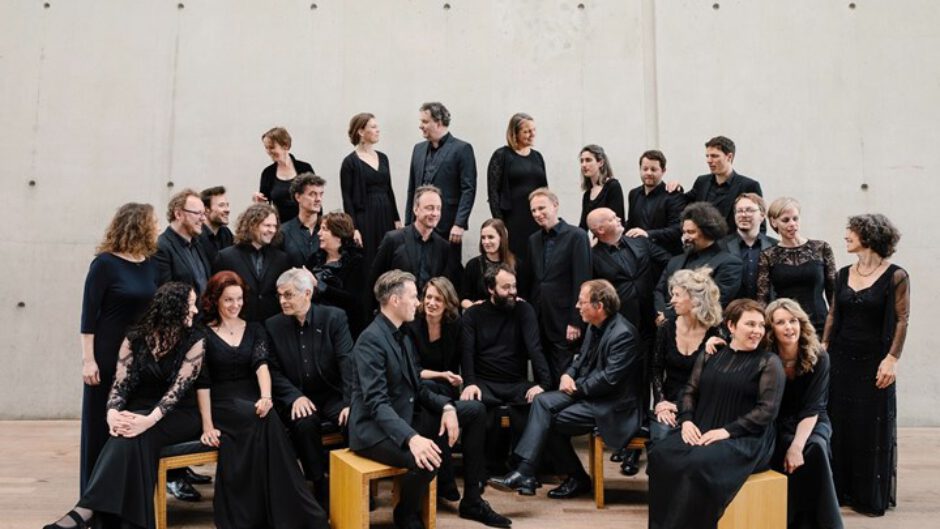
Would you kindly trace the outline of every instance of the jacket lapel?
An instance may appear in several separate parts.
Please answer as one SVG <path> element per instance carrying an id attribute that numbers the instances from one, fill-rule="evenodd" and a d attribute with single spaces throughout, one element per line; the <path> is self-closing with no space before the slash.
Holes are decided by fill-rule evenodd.
<path id="1" fill-rule="evenodd" d="M 416 271 L 420 260 L 419 251 L 416 240 L 417 232 L 413 225 L 408 225 L 404 230 L 404 240 L 405 250 L 410 264 Z"/>

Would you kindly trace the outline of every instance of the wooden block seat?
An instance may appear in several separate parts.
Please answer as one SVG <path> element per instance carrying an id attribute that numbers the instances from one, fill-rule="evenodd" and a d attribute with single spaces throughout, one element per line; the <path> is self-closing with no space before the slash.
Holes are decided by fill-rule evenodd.
<path id="1" fill-rule="evenodd" d="M 218 450 L 205 445 L 197 440 L 166 446 L 162 449 L 157 472 L 157 480 L 154 491 L 154 506 L 156 529 L 167 529 L 167 471 L 175 469 L 218 462 Z"/>
<path id="2" fill-rule="evenodd" d="M 743 529 L 750 528 L 773 529 L 785 529 L 787 522 L 787 477 L 775 471 L 769 470 L 751 475 L 726 509 L 718 524 L 718 529 Z"/>
<path id="3" fill-rule="evenodd" d="M 590 435 L 589 444 L 589 474 L 591 478 L 594 497 L 596 508 L 600 509 L 605 507 L 604 486 L 604 442 L 596 428 Z M 629 442 L 625 448 L 628 450 L 641 450 L 645 449 L 647 440 L 649 442 L 649 430 L 645 427 L 640 430 L 637 436 L 633 437 Z"/>
<path id="4" fill-rule="evenodd" d="M 377 479 L 402 476 L 407 473 L 408 469 L 389 466 L 358 455 L 348 449 L 330 451 L 330 517 L 331 529 L 369 529 L 369 503 L 370 485 Z M 429 485 L 428 493 L 422 504 L 422 518 L 426 529 L 436 529 L 436 477 Z"/>

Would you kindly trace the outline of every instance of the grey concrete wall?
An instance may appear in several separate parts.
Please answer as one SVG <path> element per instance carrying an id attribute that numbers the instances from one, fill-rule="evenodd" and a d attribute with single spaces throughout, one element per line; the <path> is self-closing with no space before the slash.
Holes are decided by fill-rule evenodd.
<path id="1" fill-rule="evenodd" d="M 642 0 L 524 1 L 415 0 L 315 0 L 238 1 L 208 0 L 173 1 L 51 0 L 0 2 L 0 177 L 6 205 L 0 212 L 0 321 L 4 382 L 0 387 L 0 418 L 75 417 L 81 394 L 78 328 L 83 280 L 95 245 L 115 208 L 126 201 L 149 201 L 161 210 L 174 189 L 226 184 L 236 212 L 245 207 L 267 160 L 258 138 L 270 125 L 285 125 L 294 136 L 294 152 L 328 178 L 327 208 L 339 208 L 338 167 L 351 148 L 344 136 L 349 116 L 363 110 L 377 114 L 402 208 L 410 147 L 419 139 L 416 107 L 425 100 L 445 101 L 453 114 L 452 133 L 474 144 L 481 177 L 466 254 L 475 253 L 477 227 L 487 216 L 484 171 L 491 152 L 502 144 L 507 117 L 518 110 L 534 114 L 551 184 L 561 195 L 563 217 L 576 219 L 580 207 L 577 155 L 583 143 L 600 143 L 609 150 L 616 174 L 630 187 L 637 183 L 636 158 L 644 149 L 660 147 L 670 156 L 668 178 L 686 182 L 705 171 L 702 142 L 715 134 L 729 135 L 740 145 L 736 169 L 760 180 L 769 199 L 786 193 L 802 200 L 804 233 L 833 243 L 840 266 L 851 262 L 840 241 L 847 215 L 875 210 L 889 215 L 905 233 L 895 260 L 911 272 L 914 295 L 910 331 L 899 375 L 901 424 L 940 425 L 931 351 L 940 346 L 928 323 L 939 280 L 928 271 L 940 260 L 937 240 L 926 225 L 940 186 L 928 176 L 940 167 L 933 128 L 940 120 L 940 5 L 929 0 L 847 1 Z"/>

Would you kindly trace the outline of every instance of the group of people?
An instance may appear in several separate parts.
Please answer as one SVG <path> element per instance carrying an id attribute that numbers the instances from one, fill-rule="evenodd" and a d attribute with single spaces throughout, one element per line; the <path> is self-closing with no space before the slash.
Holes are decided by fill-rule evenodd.
<path id="1" fill-rule="evenodd" d="M 441 103 L 426 103 L 418 111 L 422 142 L 412 152 L 404 224 L 398 212 L 386 155 L 374 149 L 381 135 L 373 114 L 354 115 L 347 132 L 354 149 L 341 165 L 342 211 L 323 212 L 325 179 L 291 154 L 291 136 L 275 127 L 261 137 L 272 164 L 264 169 L 252 203 L 229 230 L 230 206 L 223 186 L 178 192 L 168 203 L 163 234 L 152 205 L 125 203 L 112 219 L 86 277 L 81 326 L 84 392 L 82 414 L 80 498 L 73 510 L 49 527 L 120 526 L 152 527 L 154 474 L 162 446 L 196 439 L 219 449 L 213 514 L 217 527 L 328 527 L 329 472 L 321 434 L 339 428 L 359 455 L 406 469 L 394 515 L 397 527 L 420 528 L 420 496 L 436 475 L 440 499 L 459 502 L 459 515 L 498 528 L 512 525 L 483 499 L 484 485 L 534 496 L 545 474 L 566 477 L 548 496 L 562 500 L 590 492 L 590 481 L 571 444 L 571 437 L 596 430 L 628 476 L 639 472 L 639 453 L 620 448 L 649 429 L 650 528 L 713 527 L 749 474 L 770 467 L 786 473 L 790 482 L 788 520 L 791 527 L 842 527 L 839 504 L 878 516 L 895 503 L 896 459 L 895 367 L 903 348 L 909 309 L 908 275 L 889 261 L 901 235 L 883 214 L 851 216 L 844 241 L 858 261 L 837 271 L 830 245 L 801 235 L 799 202 L 786 196 L 766 205 L 758 182 L 734 171 L 735 143 L 719 135 L 704 144 L 709 171 L 688 190 L 664 179 L 667 158 L 658 150 L 639 157 L 640 185 L 624 193 L 603 147 L 588 144 L 580 152 L 582 212 L 578 226 L 564 222 L 535 144 L 535 121 L 525 113 L 511 116 L 504 145 L 493 154 L 486 173 L 491 217 L 481 224 L 479 255 L 462 264 L 462 244 L 477 190 L 473 147 L 449 134 L 450 114 Z M 212 480 L 185 468 L 169 476 L 169 491 L 181 499 L 199 500 L 194 484 Z M 451 451 L 460 438 L 464 489 L 458 489 Z M 767 221 L 780 240 L 767 235 Z"/>

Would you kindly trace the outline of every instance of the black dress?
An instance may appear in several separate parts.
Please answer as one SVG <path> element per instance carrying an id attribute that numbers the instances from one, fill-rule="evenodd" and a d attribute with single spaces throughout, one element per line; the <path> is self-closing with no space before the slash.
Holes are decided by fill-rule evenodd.
<path id="1" fill-rule="evenodd" d="M 283 180 L 277 177 L 277 163 L 275 162 L 265 168 L 261 174 L 259 190 L 277 210 L 280 223 L 282 224 L 298 216 L 299 212 L 299 207 L 289 190 L 294 178 L 287 180 Z M 312 166 L 306 162 L 298 160 L 291 154 L 290 155 L 296 174 L 314 173 Z"/>
<path id="2" fill-rule="evenodd" d="M 836 271 L 833 253 L 828 243 L 818 240 L 810 240 L 797 247 L 772 246 L 763 251 L 759 257 L 757 283 L 759 300 L 767 303 L 777 298 L 791 298 L 798 302 L 807 313 L 817 333 L 821 337 L 829 306 L 833 293 Z"/>
<path id="3" fill-rule="evenodd" d="M 358 157 L 357 152 L 353 152 L 343 160 L 340 172 L 341 189 L 344 211 L 352 217 L 356 228 L 360 232 L 364 252 L 363 261 L 366 270 L 370 270 L 380 244 L 385 234 L 395 228 L 394 223 L 400 219 L 392 186 L 388 158 L 384 153 L 378 152 L 379 166 L 378 171 Z"/>
<path id="4" fill-rule="evenodd" d="M 158 275 L 155 263 L 149 259 L 139 263 L 128 261 L 109 253 L 102 253 L 92 261 L 85 282 L 81 320 L 81 333 L 94 335 L 93 347 L 95 360 L 99 368 L 100 382 L 97 386 L 83 385 L 80 461 L 80 494 L 84 493 L 88 478 L 106 441 L 110 438 L 106 417 L 106 405 L 114 378 L 119 350 L 127 330 L 145 310 L 157 289 Z"/>
<path id="5" fill-rule="evenodd" d="M 582 199 L 582 208 L 579 227 L 588 231 L 587 221 L 587 217 L 590 212 L 596 209 L 603 208 L 608 208 L 614 211 L 623 224 L 626 222 L 624 194 L 621 185 L 618 180 L 612 178 L 603 184 L 601 191 L 592 201 L 591 197 L 591 189 L 584 191 Z"/>
<path id="6" fill-rule="evenodd" d="M 724 511 L 750 474 L 766 469 L 772 455 L 775 438 L 774 423 L 783 394 L 785 377 L 778 355 L 764 351 L 737 352 L 726 346 L 713 356 L 700 355 L 692 371 L 680 406 L 679 423 L 691 420 L 703 434 L 710 430 L 723 428 L 729 432 L 731 438 L 703 446 L 690 446 L 683 442 L 680 429 L 674 430 L 663 440 L 652 443 L 648 453 L 649 495 L 649 529 L 680 528 L 715 528 Z"/>
<path id="7" fill-rule="evenodd" d="M 537 188 L 548 186 L 545 165 L 542 155 L 534 149 L 526 156 L 522 156 L 506 145 L 494 151 L 488 166 L 488 199 L 492 216 L 503 220 L 509 233 L 509 246 L 512 253 L 518 258 L 525 257 L 529 236 L 539 229 L 532 217 L 529 205 L 529 194 Z"/>
<path id="8" fill-rule="evenodd" d="M 199 375 L 204 356 L 204 336 L 201 331 L 188 329 L 175 349 L 159 358 L 154 357 L 151 349 L 141 340 L 136 341 L 120 354 L 116 376 L 107 405 L 107 409 L 126 410 L 146 415 L 158 406 L 165 415 L 153 426 L 134 438 L 110 437 L 102 450 L 78 505 L 95 512 L 100 525 L 110 527 L 126 526 L 152 528 L 155 524 L 153 497 L 160 451 L 164 446 L 198 439 L 201 429 L 201 423 L 191 387 Z"/>
<path id="9" fill-rule="evenodd" d="M 372 290 L 365 288 L 367 268 L 363 266 L 363 250 L 354 246 L 346 246 L 341 249 L 341 255 L 338 261 L 326 262 L 327 257 L 326 252 L 321 250 L 314 254 L 306 266 L 313 273 L 317 280 L 317 285 L 314 297 L 316 302 L 339 308 L 346 313 L 352 339 L 356 340 L 365 326 L 366 313 L 364 299 Z"/>
<path id="10" fill-rule="evenodd" d="M 896 504 L 897 465 L 896 404 L 896 382 L 883 390 L 874 386 L 879 363 L 889 354 L 899 358 L 905 340 L 909 310 L 909 277 L 903 269 L 893 264 L 868 288 L 856 292 L 848 284 L 849 267 L 842 268 L 838 274 L 833 308 L 826 331 L 832 363 L 829 402 L 829 416 L 833 426 L 832 445 L 832 469 L 839 502 L 865 514 L 883 515 L 887 508 Z"/>
<path id="11" fill-rule="evenodd" d="M 787 379 L 776 425 L 778 435 L 771 467 L 785 474 L 783 462 L 787 452 L 795 436 L 798 424 L 808 417 L 817 416 L 817 422 L 803 449 L 804 464 L 792 474 L 788 474 L 788 529 L 841 529 L 843 525 L 834 486 L 830 464 L 830 440 L 832 429 L 826 410 L 828 400 L 830 363 L 829 356 L 823 351 L 819 351 L 817 362 L 812 371 L 803 373 L 798 364 L 794 379 Z"/>
<path id="12" fill-rule="evenodd" d="M 491 268 L 498 266 L 500 263 L 491 261 L 484 255 L 479 255 L 468 262 L 464 270 L 464 276 L 461 284 L 462 290 L 461 295 L 461 299 L 466 299 L 472 301 L 476 301 L 489 299 L 490 295 L 485 286 L 484 279 L 485 273 Z"/>
<path id="13" fill-rule="evenodd" d="M 206 331 L 206 365 L 196 387 L 210 389 L 213 424 L 221 433 L 213 503 L 215 525 L 221 529 L 259 528 L 263 527 L 324 529 L 328 527 L 327 517 L 307 487 L 285 428 L 273 408 L 264 418 L 257 417 L 254 406 L 260 396 L 256 370 L 267 363 L 268 351 L 266 332 L 260 323 L 247 323 L 242 340 L 237 347 L 230 346 L 214 332 Z"/>

